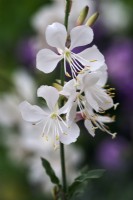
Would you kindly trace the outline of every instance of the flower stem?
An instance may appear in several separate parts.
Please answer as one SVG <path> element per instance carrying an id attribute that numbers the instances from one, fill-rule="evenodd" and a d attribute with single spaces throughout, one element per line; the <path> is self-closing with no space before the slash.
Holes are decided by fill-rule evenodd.
<path id="1" fill-rule="evenodd" d="M 60 151 L 61 163 L 62 173 L 62 177 L 63 191 L 62 200 L 68 200 L 66 199 L 67 185 L 66 176 L 65 161 L 65 155 L 64 148 L 64 144 L 60 143 Z"/>
<path id="2" fill-rule="evenodd" d="M 66 0 L 66 6 L 65 13 L 64 24 L 66 28 L 67 31 L 68 28 L 68 20 L 71 9 L 72 4 L 72 0 Z"/>
<path id="3" fill-rule="evenodd" d="M 66 175 L 65 160 L 65 153 L 64 144 L 60 143 L 60 156 L 61 162 L 62 176 L 63 192 L 62 196 L 62 200 L 67 200 L 67 195 L 66 197 L 67 189 L 67 184 Z M 71 8 L 72 0 L 66 0 L 65 16 L 64 20 L 64 24 L 66 28 L 67 31 L 68 28 L 68 21 Z M 61 80 L 61 85 L 64 86 L 65 75 L 64 72 L 64 64 L 62 61 L 61 68 L 61 76 L 60 74 L 61 78 L 60 76 Z M 63 102 L 62 103 L 63 105 Z"/>
<path id="4" fill-rule="evenodd" d="M 66 173 L 65 160 L 65 153 L 64 144 L 60 143 L 60 157 L 61 163 L 62 177 L 63 191 L 63 193 L 61 197 L 62 200 L 68 200 L 66 199 L 67 187 Z M 61 79 L 61 84 L 63 87 L 64 83 L 65 76 L 64 74 L 64 70 L 63 61 L 61 64 L 61 75 L 60 73 Z M 64 102 L 62 101 L 61 103 L 63 107 Z"/>

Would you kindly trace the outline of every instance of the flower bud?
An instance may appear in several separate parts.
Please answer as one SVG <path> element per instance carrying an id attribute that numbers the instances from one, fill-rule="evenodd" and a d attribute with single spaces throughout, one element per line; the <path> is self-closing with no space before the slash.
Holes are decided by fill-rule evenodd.
<path id="1" fill-rule="evenodd" d="M 77 20 L 76 25 L 78 26 L 83 24 L 86 18 L 89 11 L 89 7 L 87 6 L 85 6 L 81 11 Z"/>
<path id="2" fill-rule="evenodd" d="M 97 12 L 95 13 L 90 17 L 86 23 L 87 26 L 92 26 L 96 21 L 99 15 L 99 13 Z"/>

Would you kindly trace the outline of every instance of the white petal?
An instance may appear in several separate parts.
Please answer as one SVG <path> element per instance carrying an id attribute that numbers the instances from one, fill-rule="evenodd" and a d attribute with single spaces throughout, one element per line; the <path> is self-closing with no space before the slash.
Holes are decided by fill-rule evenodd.
<path id="1" fill-rule="evenodd" d="M 97 84 L 102 87 L 106 84 L 108 77 L 107 69 L 107 65 L 105 64 L 101 67 L 100 68 L 98 71 L 102 72 L 101 73 L 100 79 L 99 79 Z"/>
<path id="2" fill-rule="evenodd" d="M 21 113 L 24 120 L 30 122 L 34 124 L 35 122 L 35 124 L 43 120 L 46 115 L 46 113 L 39 107 L 35 105 L 32 105 L 26 101 L 22 102 L 19 106 L 19 109 Z"/>
<path id="3" fill-rule="evenodd" d="M 81 25 L 83 26 L 78 26 L 72 29 L 70 33 L 71 43 L 70 49 L 74 49 L 73 48 L 86 45 L 92 42 L 93 38 L 93 30 L 89 27 L 85 25 Z"/>
<path id="4" fill-rule="evenodd" d="M 97 102 L 99 106 L 99 108 L 102 108 L 103 110 L 107 110 L 114 106 L 113 100 L 112 99 L 106 92 L 103 88 L 97 87 L 97 90 L 94 92 L 93 90 L 92 93 L 93 96 Z"/>
<path id="5" fill-rule="evenodd" d="M 98 115 L 97 114 L 96 119 L 98 122 L 109 123 L 113 122 L 115 120 L 113 118 L 106 116 L 102 116 Z"/>
<path id="6" fill-rule="evenodd" d="M 107 71 L 107 69 L 108 69 L 106 64 L 104 64 L 99 70 L 103 72 L 103 71 Z"/>
<path id="7" fill-rule="evenodd" d="M 85 89 L 89 90 L 89 86 L 90 87 L 94 85 L 99 81 L 101 74 L 101 72 L 93 72 L 91 73 L 86 73 L 86 74 L 83 78 L 82 83 L 83 81 L 84 87 Z"/>
<path id="8" fill-rule="evenodd" d="M 98 112 L 99 108 L 99 106 L 97 102 L 93 97 L 91 93 L 88 91 L 86 93 L 85 91 L 85 96 L 88 104 L 96 111 Z"/>
<path id="9" fill-rule="evenodd" d="M 78 102 L 73 102 L 73 103 L 70 110 L 69 109 L 69 113 L 68 111 L 66 117 L 67 122 L 69 125 L 75 121 L 76 117 L 77 103 Z"/>
<path id="10" fill-rule="evenodd" d="M 104 56 L 103 56 L 95 45 L 94 44 L 91 48 L 87 48 L 87 49 L 76 55 L 81 57 L 85 60 L 79 59 L 79 61 L 84 65 L 88 64 L 87 63 L 87 61 L 89 62 L 88 65 L 89 66 L 91 71 L 94 71 L 98 69 L 103 66 L 105 61 Z"/>
<path id="11" fill-rule="evenodd" d="M 65 104 L 64 106 L 59 109 L 59 112 L 58 110 L 59 115 L 67 113 L 69 113 L 75 99 L 75 96 L 71 96 Z"/>
<path id="12" fill-rule="evenodd" d="M 90 120 L 85 120 L 84 124 L 89 133 L 94 137 L 95 135 L 95 130 Z"/>
<path id="13" fill-rule="evenodd" d="M 76 123 L 72 123 L 74 124 L 71 124 L 70 128 L 66 128 L 62 123 L 62 126 L 64 133 L 61 133 L 60 136 L 60 140 L 63 144 L 67 144 L 67 145 L 71 143 L 76 141 L 80 133 L 80 130 Z"/>
<path id="14" fill-rule="evenodd" d="M 113 101 L 111 97 L 107 95 L 106 97 L 108 98 L 105 98 L 103 103 L 101 104 L 98 105 L 104 110 L 107 110 L 113 107 L 114 105 Z"/>
<path id="15" fill-rule="evenodd" d="M 44 98 L 45 99 L 48 106 L 51 111 L 53 111 L 55 108 L 55 106 L 58 100 L 59 96 L 58 90 L 55 88 L 51 86 L 47 86 L 45 85 L 44 87 L 44 85 L 40 87 L 37 91 L 37 96 L 40 97 Z"/>
<path id="16" fill-rule="evenodd" d="M 63 50 L 65 49 L 65 45 L 67 36 L 67 34 L 65 26 L 61 24 L 56 22 L 57 23 L 53 23 L 53 24 L 48 26 L 46 30 L 46 39 L 48 44 L 53 47 L 59 48 Z"/>
<path id="17" fill-rule="evenodd" d="M 73 94 L 76 93 L 76 87 L 74 87 L 74 80 L 73 79 L 69 81 L 64 85 L 62 92 L 61 90 L 60 93 L 60 94 L 68 97 Z"/>
<path id="18" fill-rule="evenodd" d="M 56 67 L 58 63 L 63 57 L 60 55 L 58 55 L 52 51 L 48 49 L 43 49 L 39 51 L 37 55 L 36 64 L 37 68 L 41 71 L 45 73 L 49 73 L 53 71 Z"/>

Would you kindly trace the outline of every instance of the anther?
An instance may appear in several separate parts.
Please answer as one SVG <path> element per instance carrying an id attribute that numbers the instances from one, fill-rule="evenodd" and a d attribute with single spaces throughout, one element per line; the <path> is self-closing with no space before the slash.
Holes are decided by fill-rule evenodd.
<path id="1" fill-rule="evenodd" d="M 112 135 L 112 139 L 115 139 L 117 134 L 118 133 L 113 133 Z"/>
<path id="2" fill-rule="evenodd" d="M 70 78 L 72 76 L 67 72 L 66 71 L 65 75 Z"/>

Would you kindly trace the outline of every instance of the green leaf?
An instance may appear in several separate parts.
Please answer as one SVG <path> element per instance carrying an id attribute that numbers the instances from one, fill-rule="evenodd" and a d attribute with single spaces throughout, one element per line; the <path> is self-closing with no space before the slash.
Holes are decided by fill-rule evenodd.
<path id="1" fill-rule="evenodd" d="M 105 171 L 106 170 L 100 169 L 96 169 L 98 170 L 94 170 L 86 171 L 86 170 L 81 173 L 81 175 L 76 178 L 73 183 L 69 186 L 68 191 L 69 198 L 76 194 L 80 193 L 79 191 L 83 190 L 81 189 L 84 188 L 89 180 L 92 179 L 100 178 L 102 176 Z"/>
<path id="2" fill-rule="evenodd" d="M 79 182 L 83 182 L 89 179 L 91 179 L 100 178 L 103 174 L 105 171 L 104 169 L 98 169 L 94 170 L 91 170 L 87 172 L 84 172 L 80 175 L 82 176 L 77 177 L 75 180 Z"/>
<path id="3" fill-rule="evenodd" d="M 55 173 L 50 164 L 46 159 L 42 158 L 41 157 L 43 167 L 45 168 L 46 172 L 50 179 L 52 183 L 57 184 L 59 186 L 60 186 L 60 182 L 58 178 Z"/>

